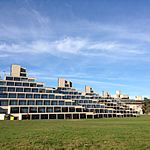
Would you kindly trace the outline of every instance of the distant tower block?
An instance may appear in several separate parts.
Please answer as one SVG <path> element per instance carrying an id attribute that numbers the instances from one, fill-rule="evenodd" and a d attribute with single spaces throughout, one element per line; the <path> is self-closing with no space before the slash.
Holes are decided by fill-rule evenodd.
<path id="1" fill-rule="evenodd" d="M 85 92 L 88 93 L 92 93 L 93 92 L 91 87 L 86 85 L 85 88 Z"/>
<path id="2" fill-rule="evenodd" d="M 25 77 L 27 76 L 26 69 L 20 66 L 21 65 L 12 64 L 11 67 L 11 76 L 18 77 L 22 76 Z"/>
<path id="3" fill-rule="evenodd" d="M 72 87 L 72 82 L 68 81 L 63 78 L 58 78 L 58 87 Z"/>

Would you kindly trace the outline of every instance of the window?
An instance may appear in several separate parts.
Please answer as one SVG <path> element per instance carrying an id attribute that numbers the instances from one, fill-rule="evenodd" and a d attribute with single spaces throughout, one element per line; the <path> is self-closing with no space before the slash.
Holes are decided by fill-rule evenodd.
<path id="1" fill-rule="evenodd" d="M 7 98 L 7 93 L 0 93 L 0 98 Z"/>
<path id="2" fill-rule="evenodd" d="M 36 83 L 30 83 L 30 87 L 36 87 Z"/>
<path id="3" fill-rule="evenodd" d="M 30 107 L 29 112 L 32 113 L 37 113 L 37 107 Z"/>
<path id="4" fill-rule="evenodd" d="M 71 102 L 65 102 L 66 105 L 71 105 Z"/>
<path id="5" fill-rule="evenodd" d="M 19 100 L 19 105 L 26 105 L 26 100 Z"/>
<path id="6" fill-rule="evenodd" d="M 45 100 L 44 103 L 44 105 L 50 105 L 50 101 L 49 100 Z"/>
<path id="7" fill-rule="evenodd" d="M 53 101 L 52 100 L 51 105 L 57 105 L 57 101 Z"/>
<path id="8" fill-rule="evenodd" d="M 15 86 L 22 86 L 22 83 L 20 82 L 15 82 Z"/>
<path id="9" fill-rule="evenodd" d="M 56 96 L 56 99 L 61 99 L 61 96 Z"/>
<path id="10" fill-rule="evenodd" d="M 80 108 L 76 108 L 76 112 L 82 112 L 82 109 Z"/>
<path id="11" fill-rule="evenodd" d="M 54 95 L 50 94 L 49 97 L 50 99 L 54 99 Z"/>
<path id="12" fill-rule="evenodd" d="M 5 85 L 6 82 L 2 81 L 0 81 L 0 85 Z"/>
<path id="13" fill-rule="evenodd" d="M 26 69 L 22 68 L 21 69 L 20 71 L 22 72 L 26 72 Z"/>
<path id="14" fill-rule="evenodd" d="M 47 99 L 48 95 L 46 94 L 42 94 L 41 97 L 43 99 Z"/>
<path id="15" fill-rule="evenodd" d="M 9 93 L 9 98 L 16 98 L 16 93 Z"/>
<path id="16" fill-rule="evenodd" d="M 13 80 L 13 77 L 6 77 L 6 80 Z"/>
<path id="17" fill-rule="evenodd" d="M 69 112 L 75 112 L 75 108 L 73 107 L 69 107 Z"/>
<path id="18" fill-rule="evenodd" d="M 37 100 L 36 103 L 36 105 L 43 105 L 43 101 L 41 100 Z"/>
<path id="19" fill-rule="evenodd" d="M 54 107 L 54 112 L 61 112 L 61 107 Z"/>
<path id="20" fill-rule="evenodd" d="M 53 112 L 53 107 L 47 107 L 47 112 Z"/>
<path id="21" fill-rule="evenodd" d="M 6 91 L 6 87 L 0 87 L 0 93 L 2 91 Z"/>
<path id="22" fill-rule="evenodd" d="M 14 92 L 15 90 L 15 88 L 13 87 L 8 87 L 8 91 L 10 92 Z"/>
<path id="23" fill-rule="evenodd" d="M 45 89 L 39 89 L 39 93 L 45 93 Z"/>
<path id="24" fill-rule="evenodd" d="M 28 113 L 28 107 L 21 107 L 20 109 L 20 113 Z"/>
<path id="25" fill-rule="evenodd" d="M 14 86 L 14 82 L 7 82 L 7 85 L 10 86 Z"/>
<path id="26" fill-rule="evenodd" d="M 19 113 L 19 107 L 11 107 L 11 111 L 10 109 L 11 113 Z"/>
<path id="27" fill-rule="evenodd" d="M 38 98 L 39 99 L 40 98 L 40 94 L 34 94 L 34 98 Z"/>
<path id="28" fill-rule="evenodd" d="M 35 101 L 33 100 L 28 100 L 28 103 L 26 104 L 31 105 L 35 105 Z"/>
<path id="29" fill-rule="evenodd" d="M 10 100 L 10 105 L 18 105 L 18 101 L 16 100 Z"/>
<path id="30" fill-rule="evenodd" d="M 59 105 L 64 105 L 64 101 L 59 101 Z"/>
<path id="31" fill-rule="evenodd" d="M 45 111 L 45 107 L 39 107 L 38 110 L 39 113 L 44 113 Z"/>
<path id="32" fill-rule="evenodd" d="M 23 92 L 23 88 L 16 88 L 16 92 Z"/>
<path id="33" fill-rule="evenodd" d="M 62 112 L 68 112 L 68 107 L 62 107 Z"/>
<path id="34" fill-rule="evenodd" d="M 33 88 L 32 91 L 33 92 L 38 92 L 38 89 L 37 88 Z"/>
<path id="35" fill-rule="evenodd" d="M 8 100 L 0 100 L 0 106 L 8 106 Z"/>
<path id="36" fill-rule="evenodd" d="M 25 98 L 25 94 L 20 94 L 19 92 L 18 97 L 19 98 Z"/>
<path id="37" fill-rule="evenodd" d="M 46 93 L 52 93 L 52 90 L 46 90 Z"/>
<path id="38" fill-rule="evenodd" d="M 18 77 L 14 77 L 15 82 L 16 81 L 20 81 L 20 78 Z"/>
<path id="39" fill-rule="evenodd" d="M 43 87 L 43 85 L 41 84 L 37 84 L 37 87 Z"/>
<path id="40" fill-rule="evenodd" d="M 32 98 L 32 94 L 26 94 L 26 98 Z"/>
<path id="41" fill-rule="evenodd" d="M 31 92 L 31 89 L 29 88 L 24 88 L 24 92 Z"/>
<path id="42" fill-rule="evenodd" d="M 23 86 L 29 86 L 29 83 L 23 83 Z"/>

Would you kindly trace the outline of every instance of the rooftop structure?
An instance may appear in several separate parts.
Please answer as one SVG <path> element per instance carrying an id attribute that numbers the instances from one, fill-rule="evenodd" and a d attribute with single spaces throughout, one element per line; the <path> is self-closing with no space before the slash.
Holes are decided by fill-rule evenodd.
<path id="1" fill-rule="evenodd" d="M 26 69 L 18 65 L 12 64 L 10 75 L 6 75 L 3 80 L 0 80 L 0 114 L 6 114 L 6 116 L 10 116 L 20 120 L 25 119 L 83 119 L 92 118 L 117 117 L 122 117 L 137 116 L 138 112 L 135 109 L 131 108 L 124 103 L 117 99 L 111 97 L 108 92 L 103 92 L 102 96 L 99 94 L 94 92 L 90 86 L 85 86 L 85 90 L 86 91 L 82 92 L 72 87 L 72 81 L 68 81 L 63 78 L 58 78 L 58 87 L 55 88 L 51 87 L 45 87 L 43 82 L 36 82 L 35 78 L 29 77 L 27 75 Z"/>

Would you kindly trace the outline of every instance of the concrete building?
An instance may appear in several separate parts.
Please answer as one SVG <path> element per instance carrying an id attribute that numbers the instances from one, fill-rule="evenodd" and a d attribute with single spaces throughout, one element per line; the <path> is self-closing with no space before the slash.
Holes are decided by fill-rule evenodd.
<path id="1" fill-rule="evenodd" d="M 7 117 L 12 119 L 10 120 L 17 119 L 21 120 L 26 119 L 83 119 L 92 118 L 117 117 L 122 117 L 137 116 L 138 114 L 136 110 L 129 107 L 123 102 L 121 102 L 117 99 L 111 98 L 108 92 L 103 92 L 102 96 L 99 94 L 94 92 L 90 86 L 86 86 L 84 93 L 72 87 L 72 82 L 68 81 L 63 78 L 58 78 L 58 85 L 56 88 L 52 87 L 44 87 L 44 83 L 36 81 L 36 79 L 32 77 L 28 77 L 27 74 L 26 69 L 18 65 L 12 64 L 10 75 L 6 75 L 3 80 L 0 80 L 0 114 L 4 114 Z M 3 115 L 0 118 L 4 118 Z"/>

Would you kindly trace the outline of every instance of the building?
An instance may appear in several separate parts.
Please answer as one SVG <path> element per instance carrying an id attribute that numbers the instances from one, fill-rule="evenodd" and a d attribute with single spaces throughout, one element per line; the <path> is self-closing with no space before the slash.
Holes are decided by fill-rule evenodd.
<path id="1" fill-rule="evenodd" d="M 3 118 L 3 113 L 8 118 L 21 120 L 26 119 L 73 119 L 102 118 L 107 117 L 105 118 L 112 117 L 126 117 L 137 116 L 138 112 L 128 106 L 123 102 L 122 102 L 117 99 L 111 98 L 107 92 L 102 94 L 104 95 L 102 96 L 99 94 L 94 92 L 90 86 L 85 86 L 85 90 L 86 91 L 82 92 L 76 89 L 72 86 L 72 82 L 68 81 L 63 78 L 58 78 L 58 87 L 54 88 L 55 87 L 45 87 L 43 82 L 37 82 L 35 78 L 31 77 L 28 77 L 26 69 L 18 65 L 12 64 L 10 75 L 6 75 L 3 80 L 0 80 L 0 110 L 1 118 Z"/>

